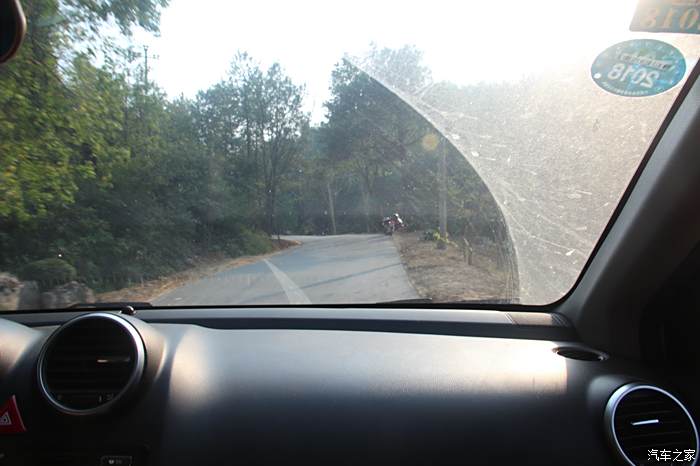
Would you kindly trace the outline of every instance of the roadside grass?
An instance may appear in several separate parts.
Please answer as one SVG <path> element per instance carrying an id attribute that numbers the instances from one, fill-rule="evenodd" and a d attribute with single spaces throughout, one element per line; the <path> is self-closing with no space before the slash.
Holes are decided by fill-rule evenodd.
<path id="1" fill-rule="evenodd" d="M 424 241 L 420 232 L 400 232 L 392 235 L 410 282 L 421 298 L 430 298 L 435 302 L 447 302 L 469 300 L 501 300 L 506 295 L 507 275 L 498 265 L 495 249 L 485 246 L 475 248 L 472 258 L 472 266 L 465 259 L 463 250 L 453 243 L 449 243 L 445 249 L 438 249 L 435 241 Z"/>

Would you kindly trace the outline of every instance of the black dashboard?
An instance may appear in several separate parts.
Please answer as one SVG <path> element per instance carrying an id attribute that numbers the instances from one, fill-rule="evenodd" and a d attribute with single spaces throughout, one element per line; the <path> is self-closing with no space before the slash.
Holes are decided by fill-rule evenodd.
<path id="1" fill-rule="evenodd" d="M 308 310 L 253 309 L 169 310 L 139 311 L 136 316 L 102 313 L 9 314 L 0 320 L 0 402 L 14 397 L 26 432 L 0 434 L 0 465 L 111 465 L 271 464 L 290 463 L 319 464 L 624 464 L 605 416 L 614 392 L 637 382 L 669 388 L 653 374 L 633 363 L 581 346 L 566 322 L 546 315 L 480 311 L 417 311 L 312 309 Z M 136 331 L 138 345 L 143 344 L 143 364 L 135 378 L 110 366 L 128 361 L 132 369 L 138 360 L 135 351 L 123 359 L 115 347 L 124 346 L 95 324 L 110 326 L 114 322 Z M 123 385 L 124 392 L 95 396 L 105 373 Z M 103 364 L 69 359 L 72 369 L 66 369 L 67 359 L 79 354 Z M 93 325 L 66 330 L 75 317 Z M 689 432 L 697 444 L 697 433 L 691 420 Z M 441 326 L 453 329 L 451 334 L 437 333 Z M 632 413 L 646 419 L 650 413 Z"/>

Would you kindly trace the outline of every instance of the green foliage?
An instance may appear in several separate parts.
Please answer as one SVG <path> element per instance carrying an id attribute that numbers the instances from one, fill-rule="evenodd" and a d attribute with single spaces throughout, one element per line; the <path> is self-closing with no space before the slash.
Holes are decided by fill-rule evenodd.
<path id="1" fill-rule="evenodd" d="M 448 234 L 444 237 L 438 234 L 438 237 L 436 241 L 436 247 L 439 249 L 444 249 L 448 246 L 457 246 L 457 244 L 451 240 L 450 240 Z"/>
<path id="2" fill-rule="evenodd" d="M 241 250 L 248 254 L 263 254 L 272 251 L 273 247 L 272 242 L 268 236 L 254 232 L 245 228 L 240 231 L 239 242 Z"/>
<path id="3" fill-rule="evenodd" d="M 210 89 L 198 95 L 196 105 L 201 139 L 207 152 L 219 156 L 228 167 L 226 181 L 241 187 L 247 202 L 258 214 L 255 219 L 255 226 L 271 234 L 279 230 L 276 220 L 278 197 L 287 174 L 293 170 L 303 149 L 308 126 L 308 116 L 302 110 L 303 87 L 297 86 L 284 73 L 279 64 L 274 64 L 266 70 L 261 69 L 247 54 L 241 53 L 233 60 L 228 76 Z"/>
<path id="4" fill-rule="evenodd" d="M 75 268 L 67 262 L 58 258 L 49 258 L 31 262 L 22 267 L 19 274 L 20 278 L 26 281 L 35 281 L 39 283 L 42 289 L 47 289 L 52 286 L 56 286 L 64 284 L 77 279 L 77 272 Z"/>
<path id="5" fill-rule="evenodd" d="M 450 239 L 450 236 L 448 232 L 444 237 L 436 230 L 430 229 L 423 232 L 421 239 L 424 241 L 428 241 L 435 242 L 438 249 L 444 249 L 447 245 L 458 246 L 455 242 Z"/>
<path id="6" fill-rule="evenodd" d="M 258 230 L 273 222 L 265 220 L 263 191 L 276 188 L 297 155 L 306 118 L 301 111 L 301 89 L 290 82 L 277 65 L 264 72 L 246 57 L 233 64 L 231 76 L 195 102 L 184 98 L 170 101 L 154 86 L 145 81 L 144 69 L 135 64 L 133 46 L 122 50 L 100 39 L 101 24 L 116 24 L 126 35 L 134 25 L 156 32 L 160 8 L 168 3 L 164 0 L 110 0 L 96 3 L 83 0 L 30 0 L 25 3 L 30 37 L 14 61 L 0 69 L 0 269 L 19 271 L 40 258 L 62 256 L 75 267 L 71 275 L 101 291 L 164 275 L 188 266 L 191 257 L 224 251 L 233 256 L 271 251 L 271 242 Z M 46 268 L 39 280 L 64 280 L 66 275 L 58 269 Z M 249 133 L 254 153 L 241 152 L 245 137 L 226 138 L 238 132 Z M 228 104 L 246 93 L 249 99 L 228 115 Z M 103 48 L 104 64 L 97 68 L 92 58 L 97 46 Z M 274 218 L 274 199 L 268 203 L 267 218 Z M 261 132 L 275 134 L 273 139 L 257 137 Z"/>
<path id="7" fill-rule="evenodd" d="M 422 240 L 427 241 L 436 241 L 440 240 L 440 235 L 439 231 L 435 230 L 429 230 L 431 229 L 424 231 L 422 238 Z"/>

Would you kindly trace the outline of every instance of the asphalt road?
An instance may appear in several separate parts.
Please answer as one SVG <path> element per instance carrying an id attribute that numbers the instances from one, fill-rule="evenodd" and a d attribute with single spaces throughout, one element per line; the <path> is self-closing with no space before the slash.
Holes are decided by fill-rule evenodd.
<path id="1" fill-rule="evenodd" d="M 301 241 L 302 245 L 245 266 L 229 269 L 210 277 L 193 282 L 167 293 L 154 300 L 154 304 L 161 305 L 289 304 L 365 303 L 392 300 L 417 298 L 399 258 L 398 252 L 391 237 L 380 235 L 341 235 L 337 236 L 287 236 L 283 238 Z"/>

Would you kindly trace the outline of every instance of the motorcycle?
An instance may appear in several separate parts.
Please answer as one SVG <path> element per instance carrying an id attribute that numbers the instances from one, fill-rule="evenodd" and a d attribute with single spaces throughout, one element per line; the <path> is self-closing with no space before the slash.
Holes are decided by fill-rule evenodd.
<path id="1" fill-rule="evenodd" d="M 397 213 L 383 219 L 382 224 L 384 231 L 385 235 L 393 235 L 393 233 L 405 227 L 405 223 L 404 222 Z"/>

